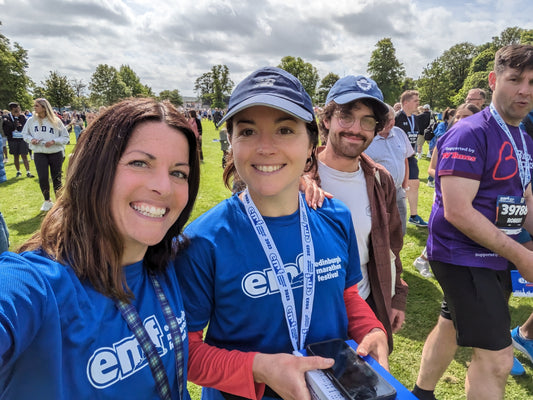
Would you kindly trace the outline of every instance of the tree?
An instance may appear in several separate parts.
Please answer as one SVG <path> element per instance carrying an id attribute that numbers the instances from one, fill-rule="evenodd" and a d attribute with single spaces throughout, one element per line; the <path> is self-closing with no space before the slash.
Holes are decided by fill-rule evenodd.
<path id="1" fill-rule="evenodd" d="M 73 99 L 71 103 L 72 108 L 76 110 L 84 110 L 88 108 L 89 104 L 89 99 L 85 94 L 85 90 L 88 85 L 80 79 L 71 79 L 70 84 L 75 94 Z"/>
<path id="2" fill-rule="evenodd" d="M 109 66 L 106 64 L 99 64 L 91 77 L 91 81 L 89 85 L 91 92 L 91 101 L 97 106 L 107 106 L 115 103 L 123 99 L 131 96 L 131 91 L 122 80 L 116 68 Z"/>
<path id="3" fill-rule="evenodd" d="M 474 57 L 469 68 L 469 73 L 464 82 L 462 87 L 452 99 L 452 105 L 457 106 L 462 103 L 463 103 L 469 90 L 473 88 L 481 88 L 486 90 L 487 94 L 491 93 L 488 83 L 488 76 L 494 65 L 494 59 L 497 48 L 492 46 L 487 48 Z M 485 101 L 490 102 L 490 98 Z"/>
<path id="4" fill-rule="evenodd" d="M 322 79 L 318 90 L 316 96 L 315 102 L 318 104 L 324 105 L 326 101 L 327 95 L 332 86 L 340 79 L 339 75 L 333 73 L 329 73 Z"/>
<path id="5" fill-rule="evenodd" d="M 33 98 L 46 98 L 47 95 L 46 94 L 45 88 L 41 86 L 35 86 L 33 90 Z"/>
<path id="6" fill-rule="evenodd" d="M 230 94 L 234 84 L 232 80 L 229 77 L 229 68 L 225 65 L 215 65 L 210 69 L 212 70 L 203 74 L 195 80 L 195 91 L 201 99 L 203 103 L 209 104 L 213 108 L 224 108 L 226 104 L 226 99 Z"/>
<path id="7" fill-rule="evenodd" d="M 405 78 L 405 69 L 402 63 L 398 61 L 393 43 L 390 38 L 384 38 L 377 42 L 376 48 L 372 53 L 370 60 L 368 64 L 367 71 L 372 79 L 377 83 L 383 94 L 385 103 L 392 104 L 396 103 L 402 91 L 402 83 Z"/>
<path id="8" fill-rule="evenodd" d="M 7 108 L 8 102 L 16 101 L 20 103 L 23 109 L 31 106 L 33 99 L 27 91 L 32 83 L 25 70 L 28 68 L 27 56 L 27 51 L 21 47 L 18 43 L 14 42 L 14 49 L 11 48 L 9 39 L 0 33 L 0 108 Z"/>
<path id="9" fill-rule="evenodd" d="M 121 79 L 125 84 L 127 88 L 131 91 L 131 96 L 138 97 L 145 97 L 153 95 L 151 88 L 142 84 L 138 76 L 130 67 L 126 65 L 122 65 L 118 73 Z"/>
<path id="10" fill-rule="evenodd" d="M 159 93 L 159 99 L 162 100 L 169 100 L 172 104 L 176 106 L 180 106 L 183 105 L 183 101 L 182 97 L 177 89 L 173 90 L 164 90 Z"/>
<path id="11" fill-rule="evenodd" d="M 60 74 L 56 71 L 51 71 L 48 77 L 43 84 L 46 99 L 49 101 L 52 106 L 56 107 L 60 110 L 67 105 L 70 105 L 75 95 L 74 89 L 71 87 L 67 77 Z"/>
<path id="12" fill-rule="evenodd" d="M 470 75 L 465 79 L 463 87 L 452 99 L 451 105 L 455 106 L 455 107 L 463 103 L 469 90 L 473 88 L 480 88 L 485 89 L 488 96 L 486 100 L 486 104 L 490 103 L 490 95 L 491 91 L 489 87 L 488 80 L 488 75 L 490 71 L 479 71 Z"/>
<path id="13" fill-rule="evenodd" d="M 213 91 L 213 80 L 211 72 L 206 72 L 196 79 L 194 89 L 198 96 L 201 100 L 203 104 L 211 104 L 211 98 Z"/>
<path id="14" fill-rule="evenodd" d="M 524 30 L 521 35 L 520 38 L 520 43 L 522 44 L 526 44 L 533 45 L 533 30 Z"/>
<path id="15" fill-rule="evenodd" d="M 80 97 L 84 95 L 85 89 L 87 86 L 86 82 L 85 84 L 81 79 L 73 79 L 70 82 L 72 88 L 73 88 L 76 97 Z"/>
<path id="16" fill-rule="evenodd" d="M 519 44 L 521 39 L 521 35 L 524 31 L 524 29 L 517 27 L 508 27 L 498 36 L 492 38 L 492 42 L 493 46 L 497 49 L 507 45 L 514 44 Z"/>
<path id="17" fill-rule="evenodd" d="M 229 77 L 229 68 L 225 65 L 216 65 L 212 67 L 213 87 L 214 90 L 213 95 L 213 100 L 212 107 L 219 108 L 225 108 L 226 103 L 225 98 L 230 95 L 234 84 L 232 80 Z"/>
<path id="18" fill-rule="evenodd" d="M 406 77 L 403 81 L 401 87 L 401 93 L 402 93 L 407 90 L 416 90 L 417 88 L 417 84 L 414 79 L 410 77 Z M 399 101 L 399 99 L 395 101 Z"/>
<path id="19" fill-rule="evenodd" d="M 480 52 L 477 56 L 472 59 L 469 69 L 469 75 L 479 72 L 491 71 L 493 67 L 496 49 L 497 48 L 491 47 Z"/>
<path id="20" fill-rule="evenodd" d="M 439 58 L 439 60 L 442 64 L 444 72 L 448 74 L 450 89 L 455 92 L 459 91 L 462 88 L 464 81 L 468 75 L 469 70 L 472 60 L 479 52 L 478 48 L 472 44 L 467 42 L 463 42 L 455 45 L 446 50 Z"/>
<path id="21" fill-rule="evenodd" d="M 451 98 L 455 92 L 451 91 L 448 82 L 449 82 L 448 73 L 438 58 L 426 66 L 417 82 L 417 86 L 422 104 L 427 103 L 434 109 L 443 109 L 450 105 Z"/>
<path id="22" fill-rule="evenodd" d="M 285 56 L 281 60 L 281 62 L 278 67 L 290 73 L 294 76 L 299 79 L 305 89 L 311 98 L 314 98 L 319 78 L 317 70 L 311 63 L 306 62 L 300 57 Z"/>

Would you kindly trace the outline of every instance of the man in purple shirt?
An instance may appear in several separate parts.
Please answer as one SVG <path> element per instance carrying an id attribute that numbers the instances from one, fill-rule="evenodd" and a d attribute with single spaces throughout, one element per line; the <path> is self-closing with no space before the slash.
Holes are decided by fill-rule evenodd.
<path id="1" fill-rule="evenodd" d="M 522 227 L 533 233 L 533 213 L 527 214 L 528 208 L 533 211 L 533 194 L 531 188 L 531 177 L 533 142 L 518 126 L 533 107 L 533 45 L 509 45 L 496 52 L 494 71 L 489 74 L 489 86 L 493 91 L 492 104 L 482 111 L 456 124 L 437 144 L 439 159 L 436 171 L 436 198 L 429 221 L 428 256 L 434 274 L 442 288 L 449 310 L 451 321 L 440 315 L 437 325 L 429 335 L 424 346 L 420 371 L 413 393 L 421 399 L 434 399 L 435 385 L 453 358 L 457 346 L 473 347 L 473 354 L 466 380 L 467 399 L 503 399 L 506 380 L 513 363 L 513 354 L 509 329 L 510 317 L 507 303 L 510 286 L 508 262 L 515 264 L 526 280 L 533 280 L 533 253 L 514 240 Z M 449 331 L 455 327 L 457 332 L 455 340 L 450 340 Z"/>

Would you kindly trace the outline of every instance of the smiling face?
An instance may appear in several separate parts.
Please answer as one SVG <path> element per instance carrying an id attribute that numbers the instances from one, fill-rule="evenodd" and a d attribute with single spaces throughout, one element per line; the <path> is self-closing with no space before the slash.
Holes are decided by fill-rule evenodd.
<path id="1" fill-rule="evenodd" d="M 233 133 L 231 139 L 235 167 L 240 177 L 246 184 L 254 202 L 263 215 L 273 215 L 269 210 L 277 208 L 276 214 L 283 215 L 294 212 L 298 207 L 298 194 L 299 178 L 303 173 L 307 160 L 311 155 L 312 148 L 305 122 L 282 111 L 273 108 L 262 106 L 254 106 L 237 113 L 233 119 Z"/>
<path id="2" fill-rule="evenodd" d="M 505 122 L 513 126 L 518 126 L 533 107 L 533 69 L 526 69 L 521 72 L 513 68 L 507 67 L 501 72 L 497 74 L 493 71 L 489 74 L 489 86 L 494 92 L 492 97 L 492 101 L 498 112 Z"/>
<path id="3" fill-rule="evenodd" d="M 123 266 L 143 259 L 148 246 L 158 244 L 181 213 L 188 201 L 189 147 L 185 135 L 161 122 L 143 122 L 133 130 L 127 146 L 118 163 L 111 194 L 111 210 L 113 218 L 124 244 Z"/>
<path id="4" fill-rule="evenodd" d="M 365 129 L 360 125 L 363 118 L 376 118 L 372 109 L 361 102 L 355 102 L 350 108 L 349 114 L 354 121 L 353 126 L 344 129 L 341 125 L 341 119 L 342 115 L 336 110 L 329 121 L 324 121 L 326 128 L 329 129 L 328 141 L 326 147 L 326 151 L 333 154 L 338 158 L 350 160 L 357 160 L 360 155 L 371 143 L 375 135 L 375 129 Z"/>

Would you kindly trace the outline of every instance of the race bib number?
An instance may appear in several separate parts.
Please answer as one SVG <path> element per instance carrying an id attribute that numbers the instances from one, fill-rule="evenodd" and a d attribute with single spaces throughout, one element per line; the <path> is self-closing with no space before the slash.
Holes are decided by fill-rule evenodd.
<path id="1" fill-rule="evenodd" d="M 12 132 L 12 137 L 15 139 L 23 138 L 23 136 L 21 132 L 15 130 L 15 131 Z"/>
<path id="2" fill-rule="evenodd" d="M 418 132 L 409 132 L 408 135 L 409 140 L 412 145 L 416 145 L 417 141 Z"/>
<path id="3" fill-rule="evenodd" d="M 505 233 L 509 235 L 518 234 L 523 226 L 528 211 L 527 206 L 525 203 L 525 198 L 520 196 L 504 196 L 500 195 L 497 199 L 497 211 L 496 226 Z"/>

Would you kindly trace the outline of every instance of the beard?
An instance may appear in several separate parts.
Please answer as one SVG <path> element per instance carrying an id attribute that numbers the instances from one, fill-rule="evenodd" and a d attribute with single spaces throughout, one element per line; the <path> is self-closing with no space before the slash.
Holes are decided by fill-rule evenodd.
<path id="1" fill-rule="evenodd" d="M 361 134 L 355 134 L 350 132 L 340 131 L 331 136 L 331 131 L 328 140 L 331 144 L 335 154 L 340 157 L 351 159 L 354 159 L 360 156 L 360 155 L 370 144 L 372 140 L 365 136 Z M 343 138 L 357 138 L 363 141 L 355 143 L 348 140 L 343 140 Z"/>

